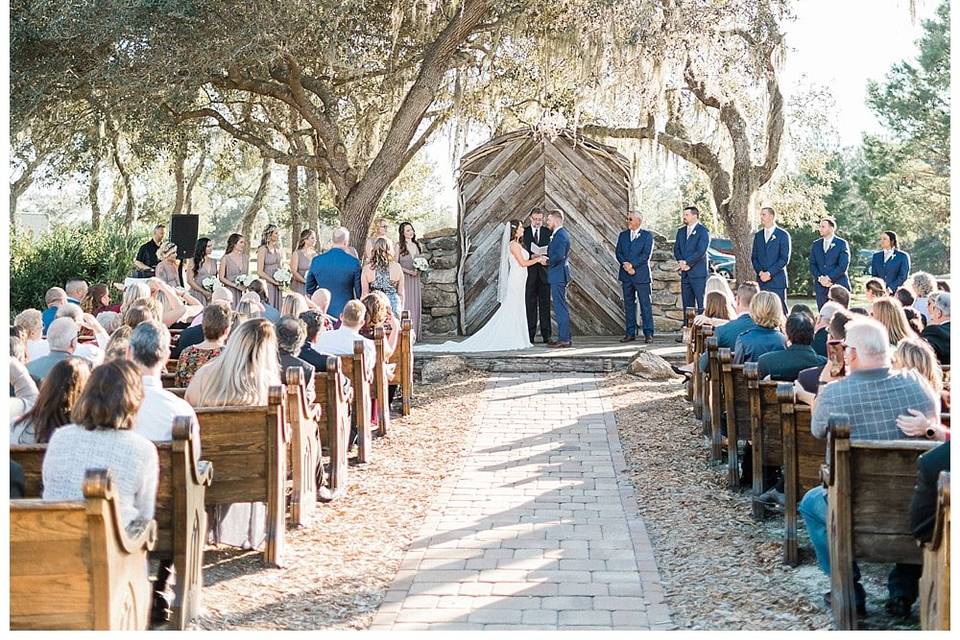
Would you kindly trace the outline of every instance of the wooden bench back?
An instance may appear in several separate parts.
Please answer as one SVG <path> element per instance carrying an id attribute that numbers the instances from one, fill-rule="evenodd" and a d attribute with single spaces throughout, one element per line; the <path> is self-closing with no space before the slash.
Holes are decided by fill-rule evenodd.
<path id="1" fill-rule="evenodd" d="M 950 501 L 950 472 L 943 471 L 938 480 L 938 499 L 936 517 L 931 540 L 923 545 L 923 569 L 920 584 L 920 609 L 921 627 L 925 630 L 950 630 L 950 534 L 951 530 Z"/>
<path id="2" fill-rule="evenodd" d="M 293 488 L 290 508 L 292 521 L 298 526 L 304 526 L 315 511 L 317 495 L 317 470 L 321 460 L 321 447 L 318 420 L 314 420 L 318 409 L 322 414 L 322 409 L 307 402 L 303 370 L 299 367 L 290 367 L 285 370 L 286 394 L 286 415 L 289 420 L 291 435 L 288 448 L 288 456 Z"/>
<path id="3" fill-rule="evenodd" d="M 744 366 L 756 367 L 756 363 L 750 363 L 746 365 L 734 364 L 731 349 L 721 348 L 718 353 L 722 379 L 721 390 L 726 416 L 728 451 L 728 488 L 735 489 L 739 487 L 740 474 L 738 441 L 749 439 L 751 426 L 750 403 Z"/>
<path id="4" fill-rule="evenodd" d="M 323 425 L 320 432 L 322 446 L 327 448 L 331 460 L 329 481 L 331 494 L 337 498 L 345 492 L 347 484 L 347 451 L 349 447 L 348 439 L 350 431 L 350 414 L 351 410 L 350 399 L 344 389 L 344 376 L 340 359 L 336 357 L 328 357 L 326 371 L 316 371 L 314 377 L 316 403 L 321 406 Z"/>
<path id="5" fill-rule="evenodd" d="M 779 402 L 777 396 L 778 382 L 770 380 L 759 380 L 758 367 L 747 367 L 745 372 L 750 409 L 750 429 L 752 444 L 752 471 L 754 500 L 753 505 L 753 513 L 756 518 L 762 518 L 764 510 L 762 504 L 756 501 L 756 497 L 763 493 L 763 465 L 778 466 L 783 465 L 782 454 L 782 431 Z"/>
<path id="6" fill-rule="evenodd" d="M 708 372 L 707 381 L 709 389 L 710 423 L 710 430 L 709 435 L 711 447 L 710 460 L 715 463 L 719 463 L 722 458 L 722 439 L 721 424 L 723 411 L 722 390 L 722 378 L 719 357 L 718 340 L 714 335 L 706 340 L 708 360 Z M 694 363 L 694 366 L 699 366 L 699 363 Z"/>
<path id="7" fill-rule="evenodd" d="M 412 393 L 413 381 L 412 322 L 409 310 L 404 310 L 401 315 L 401 332 L 396 349 L 388 362 L 396 365 L 393 375 L 388 382 L 392 385 L 400 385 L 401 409 L 402 416 L 409 415 L 412 409 Z"/>
<path id="8" fill-rule="evenodd" d="M 354 354 L 339 356 L 343 373 L 350 380 L 353 391 L 352 420 L 358 431 L 358 462 L 365 463 L 369 460 L 372 442 L 372 434 L 370 430 L 370 417 L 372 390 L 372 378 L 367 376 L 363 342 L 358 340 L 354 342 Z"/>
<path id="9" fill-rule="evenodd" d="M 203 456 L 211 462 L 217 474 L 207 494 L 206 501 L 208 505 L 250 502 L 265 502 L 267 510 L 267 540 L 264 560 L 269 565 L 280 565 L 284 547 L 284 490 L 288 464 L 286 450 L 291 437 L 289 424 L 284 415 L 283 399 L 285 391 L 281 385 L 269 388 L 267 405 L 254 407 L 236 406 L 195 409 L 199 423 Z"/>
<path id="10" fill-rule="evenodd" d="M 390 428 L 389 381 L 386 371 L 386 365 L 388 360 L 385 356 L 385 335 L 383 327 L 376 327 L 374 331 L 374 342 L 377 354 L 373 372 L 372 397 L 377 398 L 378 409 L 377 413 L 378 431 L 380 436 L 385 436 Z"/>
<path id="11" fill-rule="evenodd" d="M 152 599 L 152 591 L 147 572 L 147 554 L 156 541 L 156 524 L 153 520 L 136 522 L 124 529 L 120 514 L 119 498 L 110 474 L 104 469 L 87 470 L 83 488 L 84 500 L 59 502 L 34 499 L 10 501 L 10 623 L 12 629 L 98 629 L 146 630 Z"/>

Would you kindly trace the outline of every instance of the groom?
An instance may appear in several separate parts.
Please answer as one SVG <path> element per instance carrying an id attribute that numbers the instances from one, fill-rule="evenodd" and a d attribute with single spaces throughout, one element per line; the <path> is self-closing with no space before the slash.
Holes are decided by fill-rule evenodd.
<path id="1" fill-rule="evenodd" d="M 570 235 L 563 226 L 563 213 L 559 210 L 551 210 L 548 215 L 546 221 L 552 232 L 552 236 L 548 246 L 547 280 L 550 286 L 552 302 L 558 326 L 558 340 L 549 343 L 549 347 L 556 348 L 568 348 L 572 346 L 569 312 L 566 299 L 566 290 L 567 284 L 570 280 L 570 272 L 568 264 L 568 258 L 570 250 Z"/>

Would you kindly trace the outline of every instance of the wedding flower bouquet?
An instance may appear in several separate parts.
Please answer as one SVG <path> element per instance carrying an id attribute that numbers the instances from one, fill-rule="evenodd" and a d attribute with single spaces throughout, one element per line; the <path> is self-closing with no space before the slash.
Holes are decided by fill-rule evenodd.
<path id="1" fill-rule="evenodd" d="M 282 266 L 275 271 L 272 278 L 277 281 L 283 288 L 289 287 L 292 280 L 292 273 L 288 266 Z"/>
<path id="2" fill-rule="evenodd" d="M 207 291 L 212 292 L 219 281 L 217 277 L 211 276 L 206 276 L 201 282 L 201 286 Z"/>
<path id="3" fill-rule="evenodd" d="M 245 274 L 241 273 L 236 276 L 234 281 L 237 286 L 244 288 L 248 287 L 256 278 L 250 274 Z"/>
<path id="4" fill-rule="evenodd" d="M 426 273 L 432 271 L 426 258 L 420 256 L 413 259 L 413 265 L 416 270 L 422 273 Z"/>

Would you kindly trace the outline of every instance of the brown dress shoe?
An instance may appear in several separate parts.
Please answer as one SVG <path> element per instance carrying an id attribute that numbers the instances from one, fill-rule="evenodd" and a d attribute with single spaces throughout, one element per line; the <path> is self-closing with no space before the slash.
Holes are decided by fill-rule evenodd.
<path id="1" fill-rule="evenodd" d="M 568 342 L 557 342 L 549 346 L 556 348 L 570 348 L 572 347 L 572 343 Z"/>
<path id="2" fill-rule="evenodd" d="M 648 336 L 644 336 L 644 340 L 643 340 L 645 344 L 651 344 L 652 342 L 652 336 L 646 335 Z"/>
<path id="3" fill-rule="evenodd" d="M 636 336 L 625 336 L 618 341 L 621 343 L 627 343 L 632 342 L 636 340 Z"/>

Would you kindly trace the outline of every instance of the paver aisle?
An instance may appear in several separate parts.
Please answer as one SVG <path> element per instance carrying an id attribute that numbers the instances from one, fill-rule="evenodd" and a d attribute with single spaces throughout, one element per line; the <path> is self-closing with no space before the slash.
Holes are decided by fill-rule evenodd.
<path id="1" fill-rule="evenodd" d="M 623 470 L 625 465 L 613 413 L 602 396 L 592 374 L 502 374 L 490 380 L 477 416 L 473 443 L 465 457 L 462 472 L 443 487 L 398 572 L 372 624 L 372 629 L 643 628 L 672 628 L 650 542 L 636 507 L 633 490 Z"/>

